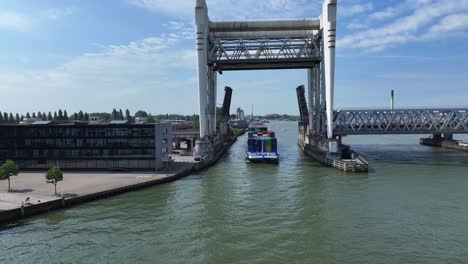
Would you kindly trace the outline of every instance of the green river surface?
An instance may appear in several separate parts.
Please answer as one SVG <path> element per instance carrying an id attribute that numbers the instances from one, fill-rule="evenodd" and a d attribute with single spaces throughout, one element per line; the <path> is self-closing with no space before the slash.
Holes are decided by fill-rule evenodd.
<path id="1" fill-rule="evenodd" d="M 242 136 L 216 165 L 204 171 L 175 182 L 90 203 L 64 210 L 29 218 L 0 231 L 0 263 L 17 264 L 40 263 L 299 263 L 468 263 L 468 153 L 418 145 L 418 136 L 373 136 L 351 137 L 346 140 L 370 162 L 371 168 L 368 174 L 345 173 L 332 168 L 325 167 L 303 154 L 297 145 L 297 126 L 295 122 L 269 123 L 270 128 L 277 132 L 279 151 L 282 157 L 279 165 L 247 164 L 244 159 L 247 136 Z"/>

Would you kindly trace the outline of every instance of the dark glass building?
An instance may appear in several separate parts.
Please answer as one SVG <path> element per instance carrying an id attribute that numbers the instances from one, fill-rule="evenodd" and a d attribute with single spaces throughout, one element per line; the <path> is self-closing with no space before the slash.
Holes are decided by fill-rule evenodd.
<path id="1" fill-rule="evenodd" d="M 21 169 L 47 169 L 54 165 L 59 165 L 62 169 L 81 170 L 111 170 L 115 169 L 136 170 L 160 170 L 172 151 L 172 133 L 170 124 L 126 124 L 126 122 L 118 122 L 107 124 L 99 124 L 93 125 L 85 123 L 56 123 L 48 121 L 39 121 L 27 125 L 19 124 L 15 125 L 7 124 L 0 124 L 0 162 L 10 159 L 16 162 Z"/>

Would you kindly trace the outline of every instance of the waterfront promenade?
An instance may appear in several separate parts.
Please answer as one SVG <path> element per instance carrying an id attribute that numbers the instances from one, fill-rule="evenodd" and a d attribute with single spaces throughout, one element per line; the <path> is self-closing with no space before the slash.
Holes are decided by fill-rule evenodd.
<path id="1" fill-rule="evenodd" d="M 158 172 L 131 172 L 127 173 L 97 172 L 64 172 L 64 180 L 58 183 L 57 188 L 58 196 L 54 195 L 54 185 L 45 183 L 45 172 L 22 172 L 17 176 L 11 178 L 11 191 L 8 193 L 8 181 L 0 181 L 0 222 L 14 219 L 29 211 L 33 214 L 55 209 L 61 206 L 63 207 L 128 191 L 135 190 L 154 185 L 175 180 L 187 175 L 200 166 L 198 162 L 194 162 L 192 156 L 173 156 L 175 160 L 169 169 Z M 23 213 L 21 209 L 22 205 L 24 205 Z"/>

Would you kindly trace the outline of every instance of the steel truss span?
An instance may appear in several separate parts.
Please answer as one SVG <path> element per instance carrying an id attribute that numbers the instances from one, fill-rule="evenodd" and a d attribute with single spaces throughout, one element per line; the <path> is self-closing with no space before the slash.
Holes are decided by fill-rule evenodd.
<path id="1" fill-rule="evenodd" d="M 457 134 L 468 133 L 468 108 L 460 108 L 456 109 L 424 109 L 372 110 L 340 110 L 335 112 L 334 119 L 334 128 L 333 132 L 335 136 L 356 135 L 381 134 Z"/>
<path id="2" fill-rule="evenodd" d="M 211 47 L 209 58 L 209 64 L 213 66 L 217 70 L 238 70 L 261 69 L 281 69 L 304 68 L 311 67 L 321 61 L 320 41 L 318 41 L 313 38 L 280 38 L 276 39 L 251 39 L 247 40 L 243 39 L 229 40 L 215 40 Z"/>

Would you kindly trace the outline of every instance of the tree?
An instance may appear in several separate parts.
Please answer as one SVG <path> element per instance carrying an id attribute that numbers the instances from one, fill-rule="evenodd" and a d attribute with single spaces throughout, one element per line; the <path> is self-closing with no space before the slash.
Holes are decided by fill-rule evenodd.
<path id="1" fill-rule="evenodd" d="M 63 120 L 64 116 L 63 118 L 63 113 L 61 109 L 59 109 L 58 114 L 58 120 Z"/>
<path id="2" fill-rule="evenodd" d="M 56 110 L 54 113 L 53 120 L 58 120 L 58 116 Z"/>
<path id="3" fill-rule="evenodd" d="M 8 192 L 10 192 L 11 188 L 10 182 L 10 178 L 13 176 L 17 176 L 19 173 L 19 169 L 17 165 L 11 160 L 7 160 L 0 168 L 0 180 L 8 180 Z"/>
<path id="4" fill-rule="evenodd" d="M 52 184 L 54 184 L 55 194 L 56 196 L 57 194 L 57 183 L 61 181 L 63 181 L 63 174 L 61 170 L 58 166 L 52 166 L 54 167 L 50 168 L 46 174 L 46 182 Z"/>
<path id="5" fill-rule="evenodd" d="M 117 118 L 117 110 L 114 108 L 112 111 L 111 116 L 112 114 L 112 120 L 116 120 Z"/>
<path id="6" fill-rule="evenodd" d="M 30 119 L 28 118 L 31 118 L 31 116 L 29 112 L 27 112 L 26 117 L 26 118 Z"/>
<path id="7" fill-rule="evenodd" d="M 12 123 L 16 122 L 15 121 L 13 114 L 10 112 L 8 121 Z"/>
<path id="8" fill-rule="evenodd" d="M 156 119 L 151 115 L 150 114 L 147 118 L 147 122 L 150 123 L 156 123 Z"/>
<path id="9" fill-rule="evenodd" d="M 82 110 L 80 110 L 78 114 L 78 119 L 79 121 L 83 121 L 84 119 L 84 114 Z"/>
<path id="10" fill-rule="evenodd" d="M 49 110 L 47 117 L 47 119 L 48 121 L 52 121 L 53 119 L 51 112 Z"/>
<path id="11" fill-rule="evenodd" d="M 199 118 L 196 118 L 193 122 L 193 127 L 196 129 L 198 129 L 200 125 L 199 122 Z"/>
<path id="12" fill-rule="evenodd" d="M 135 117 L 148 117 L 148 113 L 144 111 L 140 110 L 135 113 Z"/>
<path id="13" fill-rule="evenodd" d="M 43 113 L 39 112 L 38 111 L 37 118 L 42 119 L 42 114 Z"/>
<path id="14" fill-rule="evenodd" d="M 78 120 L 78 115 L 79 114 L 75 113 L 73 115 L 73 120 Z"/>
<path id="15" fill-rule="evenodd" d="M 127 108 L 125 114 L 125 119 L 129 121 L 132 121 L 132 117 L 129 110 Z"/>
<path id="16" fill-rule="evenodd" d="M 89 115 L 86 111 L 84 114 L 84 121 L 89 121 Z"/>
<path id="17" fill-rule="evenodd" d="M 64 117 L 63 115 L 64 119 L 65 120 L 69 120 L 68 114 L 66 110 L 64 110 L 64 115 L 63 113 Z"/>
<path id="18" fill-rule="evenodd" d="M 36 115 L 33 111 L 32 116 L 32 118 L 36 118 Z"/>
<path id="19" fill-rule="evenodd" d="M 3 115 L 3 120 L 6 122 L 8 122 L 8 113 L 5 112 Z"/>
<path id="20" fill-rule="evenodd" d="M 47 116 L 45 112 L 43 112 L 42 115 L 42 120 L 45 120 L 43 121 L 47 120 Z"/>
<path id="21" fill-rule="evenodd" d="M 20 120 L 20 116 L 17 112 L 16 115 L 15 119 L 16 123 L 20 123 L 21 119 Z"/>
<path id="22" fill-rule="evenodd" d="M 118 116 L 119 120 L 123 120 L 124 118 L 123 114 L 122 109 L 119 109 L 119 111 Z"/>

